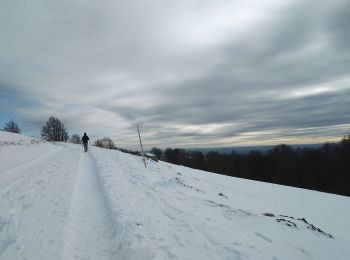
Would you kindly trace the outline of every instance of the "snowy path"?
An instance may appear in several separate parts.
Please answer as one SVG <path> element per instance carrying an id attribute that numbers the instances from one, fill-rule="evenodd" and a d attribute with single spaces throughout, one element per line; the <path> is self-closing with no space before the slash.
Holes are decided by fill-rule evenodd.
<path id="1" fill-rule="evenodd" d="M 92 154 L 85 153 L 80 156 L 79 168 L 75 183 L 66 229 L 63 259 L 112 259 L 117 250 L 113 247 L 115 232 L 113 222 L 111 219 L 110 209 L 99 178 L 100 178 Z"/>
<path id="2" fill-rule="evenodd" d="M 67 260 L 80 259 L 125 259 L 128 248 L 124 227 L 118 223 L 116 213 L 112 210 L 101 179 L 100 173 L 97 168 L 93 152 L 81 153 L 79 146 L 60 144 L 41 144 L 33 147 L 32 153 L 28 153 L 28 157 L 18 158 L 13 162 L 7 162 L 6 167 L 0 168 L 0 260 L 14 260 L 21 259 L 30 260 L 63 259 Z M 12 147 L 5 152 L 9 158 Z M 37 155 L 33 158 L 33 153 Z"/>

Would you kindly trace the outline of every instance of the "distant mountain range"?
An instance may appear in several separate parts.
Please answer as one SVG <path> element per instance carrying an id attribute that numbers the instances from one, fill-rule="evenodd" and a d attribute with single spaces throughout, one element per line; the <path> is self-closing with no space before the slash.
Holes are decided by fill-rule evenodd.
<path id="1" fill-rule="evenodd" d="M 259 151 L 263 153 L 265 153 L 274 148 L 277 145 L 270 145 L 266 146 L 256 146 L 236 147 L 221 147 L 201 148 L 188 148 L 184 150 L 189 151 L 200 151 L 204 153 L 207 153 L 211 151 L 215 151 L 222 154 L 229 154 L 233 151 L 240 154 L 247 154 L 252 151 Z M 316 149 L 322 146 L 324 144 L 297 144 L 293 145 L 288 145 L 294 149 L 301 148 L 314 148 Z"/>

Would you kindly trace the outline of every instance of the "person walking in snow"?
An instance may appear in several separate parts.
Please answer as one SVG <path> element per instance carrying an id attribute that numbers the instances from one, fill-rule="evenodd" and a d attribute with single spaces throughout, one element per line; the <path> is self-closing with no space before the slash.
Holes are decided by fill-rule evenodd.
<path id="1" fill-rule="evenodd" d="M 84 152 L 87 152 L 88 148 L 88 144 L 89 138 L 86 134 L 85 132 L 82 138 L 82 143 L 84 148 Z"/>

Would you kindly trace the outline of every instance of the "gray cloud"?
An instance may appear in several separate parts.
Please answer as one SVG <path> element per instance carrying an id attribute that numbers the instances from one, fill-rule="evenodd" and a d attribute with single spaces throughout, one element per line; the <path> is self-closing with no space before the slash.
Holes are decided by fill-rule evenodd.
<path id="1" fill-rule="evenodd" d="M 11 109 L 23 123 L 28 132 L 38 134 L 40 127 L 50 114 L 60 117 L 72 132 L 88 131 L 96 136 L 112 136 L 122 145 L 136 144 L 135 124 L 140 122 L 148 145 L 177 146 L 237 145 L 286 142 L 333 140 L 350 131 L 349 105 L 350 95 L 350 33 L 349 4 L 347 0 L 326 2 L 312 1 L 271 2 L 259 1 L 218 2 L 193 0 L 170 3 L 155 0 L 151 4 L 144 1 L 62 1 L 55 3 L 37 0 L 30 3 L 4 2 L 0 11 L 0 29 L 2 33 L 0 44 L 0 91 L 2 98 L 7 97 L 4 93 L 11 93 L 12 104 Z"/>

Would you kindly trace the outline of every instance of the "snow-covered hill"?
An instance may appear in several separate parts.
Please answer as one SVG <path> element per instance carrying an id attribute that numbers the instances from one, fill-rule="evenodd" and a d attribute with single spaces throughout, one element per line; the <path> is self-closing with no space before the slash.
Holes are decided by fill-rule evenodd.
<path id="1" fill-rule="evenodd" d="M 270 259 L 274 260 L 297 259 L 349 259 L 350 252 L 349 241 L 350 198 L 317 192 L 223 176 L 160 162 L 149 161 L 147 170 L 143 165 L 141 158 L 119 152 L 92 147 L 88 153 L 82 153 L 79 145 L 39 142 L 24 136 L 0 132 L 0 259 L 8 260 L 15 259 L 37 260 L 56 259 Z"/>

